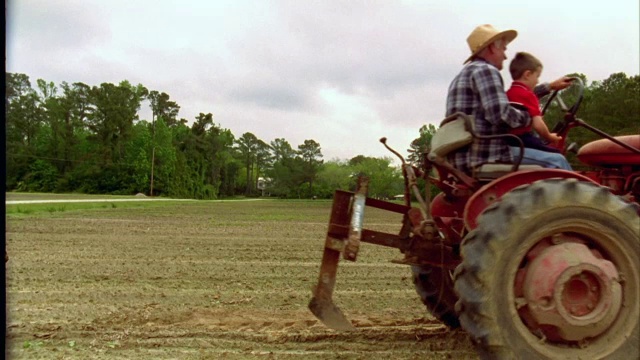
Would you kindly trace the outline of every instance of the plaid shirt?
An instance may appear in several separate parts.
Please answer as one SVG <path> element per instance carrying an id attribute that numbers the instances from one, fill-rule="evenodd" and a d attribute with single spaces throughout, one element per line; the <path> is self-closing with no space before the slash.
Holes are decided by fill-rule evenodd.
<path id="1" fill-rule="evenodd" d="M 505 92 L 503 80 L 497 68 L 480 58 L 476 58 L 465 66 L 452 82 L 448 90 L 446 109 L 446 116 L 459 112 L 474 116 L 475 132 L 480 135 L 492 135 L 509 133 L 510 129 L 530 125 L 531 119 L 527 111 L 521 111 L 511 106 Z M 495 139 L 485 140 L 475 139 L 473 143 L 449 156 L 449 160 L 453 166 L 469 174 L 475 167 L 487 163 L 512 163 L 512 157 L 504 139 Z M 539 84 L 534 91 L 539 97 L 549 93 L 549 84 Z"/>

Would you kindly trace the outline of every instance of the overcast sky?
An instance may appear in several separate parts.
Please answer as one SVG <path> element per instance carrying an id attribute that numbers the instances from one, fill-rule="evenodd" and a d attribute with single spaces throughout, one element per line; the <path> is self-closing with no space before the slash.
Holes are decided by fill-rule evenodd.
<path id="1" fill-rule="evenodd" d="M 506 51 L 509 58 L 518 51 L 530 51 L 544 63 L 543 82 L 573 72 L 584 73 L 590 81 L 607 79 L 612 73 L 623 72 L 630 76 L 639 74 L 639 0 L 581 1 L 568 0 L 515 1 L 371 0 L 7 0 L 7 72 L 28 74 L 34 88 L 37 78 L 60 83 L 82 82 L 89 85 L 126 80 L 170 95 L 181 107 L 179 116 L 192 122 L 199 113 L 213 113 L 216 124 L 231 131 L 237 137 L 248 131 L 268 143 L 276 138 L 284 138 L 295 148 L 309 138 L 320 143 L 325 160 L 346 159 L 359 155 L 380 157 L 390 155 L 377 140 L 386 135 L 390 144 L 403 152 L 424 123 L 438 124 L 444 114 L 447 87 L 470 53 L 465 39 L 475 26 L 489 22 L 499 29 L 515 28 L 520 34 Z M 144 104 L 139 117 L 150 120 L 149 104 Z M 512 82 L 507 71 L 502 72 L 506 85 Z"/>

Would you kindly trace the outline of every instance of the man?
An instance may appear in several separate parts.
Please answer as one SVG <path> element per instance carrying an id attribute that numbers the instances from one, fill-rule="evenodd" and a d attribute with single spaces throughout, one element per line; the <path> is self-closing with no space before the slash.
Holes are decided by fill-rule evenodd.
<path id="1" fill-rule="evenodd" d="M 500 74 L 506 55 L 507 45 L 518 35 L 515 30 L 499 31 L 489 24 L 476 27 L 467 39 L 471 54 L 460 73 L 456 76 L 449 87 L 446 106 L 446 116 L 459 112 L 474 116 L 475 133 L 482 135 L 508 134 L 512 128 L 527 126 L 531 123 L 531 116 L 525 111 L 521 111 L 510 105 L 505 92 L 503 80 Z M 471 146 L 453 154 L 450 160 L 455 167 L 469 174 L 473 172 L 474 168 L 485 163 L 512 163 L 514 157 L 519 154 L 519 148 L 508 146 L 503 138 L 486 140 L 476 139 Z M 550 153 L 526 148 L 522 164 L 535 164 L 551 168 L 564 168 L 561 164 L 567 162 L 562 154 Z M 539 98 L 555 90 L 565 89 L 571 82 L 570 77 L 562 77 L 550 83 L 542 83 L 533 90 Z"/>

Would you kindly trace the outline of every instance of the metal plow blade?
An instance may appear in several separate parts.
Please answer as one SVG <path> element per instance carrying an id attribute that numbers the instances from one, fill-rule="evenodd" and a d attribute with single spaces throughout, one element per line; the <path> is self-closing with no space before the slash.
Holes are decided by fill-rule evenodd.
<path id="1" fill-rule="evenodd" d="M 336 330 L 354 330 L 353 326 L 346 318 L 340 309 L 334 303 L 332 298 L 335 285 L 338 265 L 344 246 L 344 241 L 334 238 L 332 234 L 328 233 L 323 254 L 319 277 L 317 285 L 313 290 L 313 296 L 309 304 L 309 308 L 313 314 L 327 326 Z M 348 219 L 348 211 L 351 198 L 350 194 L 344 193 L 335 193 L 332 215 L 332 224 L 344 224 Z"/>
<path id="2" fill-rule="evenodd" d="M 309 303 L 309 308 L 313 314 L 327 326 L 335 330 L 344 331 L 356 330 L 351 323 L 346 318 L 340 309 L 329 299 L 320 299 L 314 296 Z"/>

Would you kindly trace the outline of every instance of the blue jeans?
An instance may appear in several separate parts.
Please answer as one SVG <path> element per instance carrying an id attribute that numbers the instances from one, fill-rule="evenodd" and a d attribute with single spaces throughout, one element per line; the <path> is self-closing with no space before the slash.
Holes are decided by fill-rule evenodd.
<path id="1" fill-rule="evenodd" d="M 530 148 L 524 148 L 524 156 L 521 164 L 539 165 L 546 168 L 553 168 L 567 170 L 573 170 L 563 154 L 558 153 L 548 152 Z M 520 147 L 509 147 L 509 148 L 513 158 L 517 159 L 520 154 Z"/>

